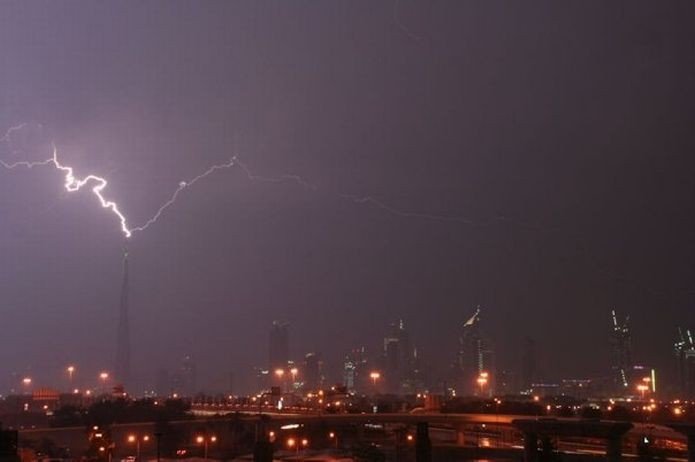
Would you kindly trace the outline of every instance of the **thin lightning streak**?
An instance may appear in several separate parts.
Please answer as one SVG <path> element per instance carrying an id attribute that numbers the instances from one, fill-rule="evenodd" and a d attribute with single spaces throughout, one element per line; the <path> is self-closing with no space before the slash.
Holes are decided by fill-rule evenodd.
<path id="1" fill-rule="evenodd" d="M 386 211 L 394 215 L 406 218 L 419 218 L 431 220 L 452 222 L 456 222 L 471 225 L 483 225 L 488 223 L 479 223 L 463 217 L 455 216 L 428 214 L 429 213 L 409 212 L 397 209 L 369 196 L 362 197 L 349 194 L 340 194 L 339 197 L 348 200 L 357 204 L 369 204 Z"/>
<path id="2" fill-rule="evenodd" d="M 422 37 L 414 33 L 406 27 L 400 19 L 399 11 L 400 9 L 400 0 L 395 0 L 393 6 L 393 20 L 402 31 L 410 38 L 415 41 L 419 41 L 422 40 Z"/>
<path id="3" fill-rule="evenodd" d="M 234 157 L 226 163 L 213 166 L 201 174 L 188 181 L 181 181 L 176 189 L 171 196 L 157 211 L 153 216 L 142 225 L 131 229 L 130 232 L 143 231 L 156 222 L 164 212 L 168 208 L 174 204 L 179 194 L 186 189 L 192 186 L 197 182 L 203 179 L 218 170 L 230 168 L 234 166 L 237 162 L 236 157 Z"/>
<path id="4" fill-rule="evenodd" d="M 290 174 L 284 174 L 279 177 L 266 177 L 257 175 L 251 172 L 252 171 L 235 156 L 233 159 L 235 160 L 237 165 L 242 169 L 247 177 L 251 181 L 258 181 L 274 183 L 279 183 L 288 181 L 292 181 L 302 186 L 307 189 L 315 191 L 318 189 L 315 185 L 309 183 L 299 176 Z"/>
<path id="5" fill-rule="evenodd" d="M 11 139 L 12 134 L 17 131 L 19 131 L 25 128 L 28 124 L 26 123 L 22 123 L 22 124 L 8 128 L 6 132 L 0 139 L 0 141 L 5 142 L 9 142 Z"/>

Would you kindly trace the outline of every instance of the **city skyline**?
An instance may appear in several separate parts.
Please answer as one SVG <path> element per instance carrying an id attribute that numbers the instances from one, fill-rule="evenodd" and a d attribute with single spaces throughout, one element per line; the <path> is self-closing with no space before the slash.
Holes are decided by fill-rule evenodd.
<path id="1" fill-rule="evenodd" d="M 472 316 L 462 323 L 456 349 L 436 354 L 449 357 L 451 363 L 443 369 L 432 368 L 428 357 L 422 358 L 402 319 L 385 327 L 382 341 L 376 348 L 361 346 L 345 352 L 343 359 L 325 358 L 321 352 L 300 352 L 290 355 L 292 332 L 290 323 L 275 320 L 271 324 L 267 344 L 257 349 L 266 351 L 268 360 L 263 366 L 246 369 L 231 368 L 225 386 L 209 386 L 209 377 L 202 376 L 202 385 L 198 381 L 198 360 L 188 354 L 167 364 L 151 369 L 149 376 L 140 379 L 145 385 L 139 388 L 124 383 L 117 372 L 118 356 L 112 368 L 89 370 L 74 362 L 46 374 L 33 375 L 30 371 L 14 372 L 5 381 L 5 390 L 0 390 L 0 394 L 21 394 L 44 390 L 94 394 L 114 389 L 124 390 L 134 396 L 166 396 L 193 397 L 199 394 L 252 394 L 276 386 L 288 391 L 314 389 L 318 387 L 345 386 L 349 391 L 366 392 L 377 391 L 399 395 L 423 393 L 439 393 L 444 395 L 481 397 L 560 393 L 552 388 L 574 383 L 584 383 L 586 393 L 595 393 L 576 397 L 602 397 L 635 395 L 648 377 L 650 392 L 662 398 L 691 398 L 695 390 L 695 350 L 690 329 L 678 329 L 678 336 L 672 344 L 669 358 L 662 363 L 647 363 L 631 354 L 632 344 L 627 315 L 623 324 L 618 324 L 616 312 L 612 310 L 606 324 L 611 326 L 605 333 L 606 348 L 599 369 L 590 373 L 575 373 L 562 376 L 539 365 L 535 339 L 526 338 L 513 355 L 495 350 L 494 341 L 486 333 L 487 327 L 481 324 L 482 307 L 478 306 Z M 509 360 L 498 364 L 498 356 Z M 657 395 L 656 380 L 659 376 L 659 389 Z"/>

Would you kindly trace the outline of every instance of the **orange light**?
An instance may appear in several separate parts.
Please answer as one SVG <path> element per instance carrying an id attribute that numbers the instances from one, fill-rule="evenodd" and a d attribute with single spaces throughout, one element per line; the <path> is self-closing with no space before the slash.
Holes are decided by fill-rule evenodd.
<path id="1" fill-rule="evenodd" d="M 290 448 L 294 447 L 296 443 L 296 442 L 294 438 L 288 438 L 287 441 L 287 446 Z"/>
<path id="2" fill-rule="evenodd" d="M 370 373 L 370 377 L 372 380 L 376 380 L 380 378 L 381 376 L 382 375 L 378 372 L 375 371 Z"/>
<path id="3" fill-rule="evenodd" d="M 146 442 L 149 441 L 150 438 L 149 435 L 144 435 L 142 439 Z"/>
<path id="4" fill-rule="evenodd" d="M 128 438 L 128 442 L 131 443 L 132 443 L 136 441 L 136 439 L 135 435 L 129 435 Z"/>
<path id="5" fill-rule="evenodd" d="M 284 370 L 279 368 L 275 370 L 275 374 L 280 378 L 282 378 L 284 374 Z"/>
<path id="6" fill-rule="evenodd" d="M 414 438 L 413 435 L 409 434 L 408 433 L 407 437 L 406 437 L 408 442 L 412 442 Z"/>
<path id="7" fill-rule="evenodd" d="M 198 444 L 202 444 L 204 441 L 204 437 L 202 436 L 198 436 L 196 437 L 196 441 Z"/>
<path id="8" fill-rule="evenodd" d="M 306 439 L 302 439 L 301 443 L 303 447 L 304 447 L 308 446 L 309 442 L 308 439 L 304 438 Z"/>
<path id="9" fill-rule="evenodd" d="M 217 437 L 216 436 L 212 436 L 211 438 L 210 436 L 210 441 L 214 443 L 215 442 L 217 441 Z"/>
<path id="10" fill-rule="evenodd" d="M 335 434 L 334 432 L 330 432 L 329 434 L 329 438 L 331 439 L 335 438 Z"/>
<path id="11" fill-rule="evenodd" d="M 105 380 L 109 378 L 109 374 L 106 372 L 101 372 L 99 375 L 100 379 Z"/>

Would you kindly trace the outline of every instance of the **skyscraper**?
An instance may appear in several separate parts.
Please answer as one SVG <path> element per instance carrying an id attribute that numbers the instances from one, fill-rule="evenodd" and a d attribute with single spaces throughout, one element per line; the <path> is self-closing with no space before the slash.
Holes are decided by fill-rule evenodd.
<path id="1" fill-rule="evenodd" d="M 274 321 L 270 330 L 269 343 L 269 370 L 272 372 L 277 369 L 282 369 L 286 368 L 289 360 L 289 337 L 288 324 L 277 321 Z"/>
<path id="2" fill-rule="evenodd" d="M 307 390 L 318 390 L 321 384 L 321 366 L 320 355 L 316 353 L 308 353 L 305 355 L 304 372 L 304 378 L 305 376 L 304 385 Z"/>
<path id="3" fill-rule="evenodd" d="M 365 347 L 360 347 L 353 350 L 345 356 L 343 367 L 343 383 L 349 391 L 354 391 L 362 389 L 366 383 L 365 382 L 368 378 L 367 366 L 368 366 L 367 356 Z"/>
<path id="4" fill-rule="evenodd" d="M 480 326 L 480 317 L 481 309 L 479 305 L 473 315 L 463 324 L 459 340 L 459 349 L 457 363 L 459 375 L 459 387 L 462 395 L 467 395 L 483 393 L 491 393 L 493 377 L 490 375 L 493 369 L 493 352 L 489 343 L 483 336 Z M 477 379 L 483 373 L 487 373 L 486 382 L 484 386 L 478 384 Z"/>
<path id="5" fill-rule="evenodd" d="M 410 336 L 402 319 L 396 324 L 392 324 L 390 333 L 383 339 L 383 352 L 385 379 L 386 386 L 389 391 L 396 392 L 401 392 L 405 388 L 410 388 L 414 373 L 416 356 L 415 350 L 410 340 Z"/>
<path id="6" fill-rule="evenodd" d="M 633 368 L 631 345 L 631 336 L 629 326 L 629 316 L 625 317 L 623 322 L 619 323 L 615 310 L 611 310 L 612 322 L 611 342 L 612 356 L 612 360 L 611 369 L 613 381 L 617 391 L 623 391 L 628 388 L 630 381 L 630 374 Z"/>
<path id="7" fill-rule="evenodd" d="M 674 345 L 674 350 L 676 357 L 676 368 L 678 383 L 677 392 L 678 390 L 678 398 L 683 399 L 690 399 L 695 398 L 695 342 L 690 330 L 686 330 L 685 334 L 679 327 L 678 332 L 679 335 L 677 341 Z"/>
<path id="8" fill-rule="evenodd" d="M 197 391 L 197 368 L 193 359 L 190 355 L 186 355 L 181 359 L 180 373 L 181 391 L 184 396 L 194 396 Z"/>
<path id="9" fill-rule="evenodd" d="M 117 345 L 115 367 L 115 379 L 121 384 L 125 386 L 129 385 L 130 375 L 130 355 L 131 357 L 130 344 L 129 313 L 129 288 L 128 265 L 128 253 L 125 249 L 123 260 L 123 277 L 120 296 L 119 319 L 117 331 Z"/>

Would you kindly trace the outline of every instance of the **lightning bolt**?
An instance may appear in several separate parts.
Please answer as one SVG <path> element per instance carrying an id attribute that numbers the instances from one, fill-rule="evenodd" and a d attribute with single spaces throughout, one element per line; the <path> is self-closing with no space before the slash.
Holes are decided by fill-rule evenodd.
<path id="1" fill-rule="evenodd" d="M 53 157 L 40 161 L 19 161 L 11 163 L 0 160 L 0 165 L 7 169 L 12 169 L 20 167 L 29 168 L 51 165 L 65 174 L 64 188 L 69 192 L 76 192 L 90 184 L 95 184 L 91 189 L 102 208 L 106 208 L 117 217 L 121 231 L 129 239 L 134 233 L 144 231 L 157 222 L 166 211 L 175 204 L 180 194 L 200 181 L 219 170 L 235 167 L 240 168 L 249 181 L 256 182 L 276 183 L 293 182 L 314 193 L 319 189 L 298 175 L 288 174 L 283 174 L 273 177 L 257 175 L 235 155 L 225 163 L 212 166 L 202 173 L 186 181 L 181 181 L 171 195 L 156 211 L 152 216 L 141 225 L 130 227 L 126 218 L 115 201 L 109 200 L 104 196 L 104 191 L 108 184 L 105 178 L 92 174 L 82 178 L 77 178 L 72 167 L 63 164 L 59 161 L 57 149 L 53 143 Z M 360 196 L 352 194 L 333 194 L 337 199 L 344 200 L 360 205 L 371 206 L 398 217 L 444 222 L 457 223 L 473 226 L 487 226 L 506 221 L 514 221 L 502 216 L 495 216 L 486 221 L 473 220 L 464 216 L 434 214 L 426 212 L 417 212 L 400 209 L 386 203 L 371 196 Z M 30 125 L 25 123 L 9 128 L 0 141 L 10 144 L 13 135 Z M 537 228 L 532 225 L 523 223 L 522 226 L 529 228 Z"/>
<path id="2" fill-rule="evenodd" d="M 73 168 L 59 163 L 57 147 L 53 144 L 52 149 L 53 154 L 51 158 L 40 161 L 21 161 L 10 163 L 0 160 L 0 165 L 7 169 L 13 169 L 19 167 L 31 168 L 39 166 L 53 165 L 57 169 L 65 174 L 64 187 L 69 192 L 77 192 L 88 184 L 93 183 L 92 192 L 97 198 L 102 207 L 109 210 L 118 218 L 121 230 L 127 238 L 132 237 L 132 231 L 128 228 L 126 218 L 120 210 L 117 204 L 113 201 L 107 200 L 103 194 L 103 190 L 107 187 L 108 183 L 104 178 L 91 174 L 83 178 L 79 178 L 75 177 Z M 9 139 L 11 132 L 10 130 L 2 139 Z M 13 127 L 14 130 L 21 129 L 22 126 L 18 126 L 21 128 Z"/>
<path id="3" fill-rule="evenodd" d="M 185 190 L 201 180 L 219 170 L 233 167 L 236 162 L 236 157 L 232 158 L 228 162 L 210 167 L 203 173 L 187 181 L 181 181 L 168 200 L 159 207 L 153 216 L 140 226 L 129 227 L 126 216 L 121 211 L 117 203 L 105 197 L 104 190 L 108 186 L 108 182 L 105 178 L 92 174 L 79 178 L 75 176 L 74 168 L 63 164 L 59 161 L 57 147 L 52 143 L 52 157 L 39 161 L 26 161 L 6 162 L 0 159 L 0 165 L 6 169 L 13 169 L 21 167 L 30 169 L 36 167 L 52 165 L 58 170 L 64 173 L 64 186 L 67 192 L 76 192 L 93 183 L 91 190 L 102 208 L 107 209 L 117 217 L 121 231 L 127 239 L 137 232 L 143 231 L 156 222 L 165 211 L 176 202 L 179 195 Z M 25 128 L 29 124 L 21 124 L 8 129 L 4 135 L 0 138 L 0 142 L 10 143 L 13 134 Z M 250 172 L 243 166 L 245 172 L 251 177 Z M 261 179 L 260 176 L 254 179 Z"/>
<path id="4" fill-rule="evenodd" d="M 301 176 L 290 174 L 284 174 L 278 177 L 268 177 L 256 175 L 243 163 L 235 156 L 233 159 L 242 170 L 250 181 L 258 181 L 272 183 L 280 183 L 290 181 L 294 182 L 309 190 L 316 191 L 318 188 L 314 185 L 306 181 Z"/>

